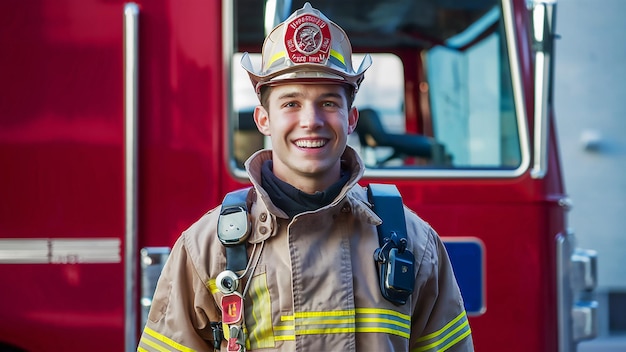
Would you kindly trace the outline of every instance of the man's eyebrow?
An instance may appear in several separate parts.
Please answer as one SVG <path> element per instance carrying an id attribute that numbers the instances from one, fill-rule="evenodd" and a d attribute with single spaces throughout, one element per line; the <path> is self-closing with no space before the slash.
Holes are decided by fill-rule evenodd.
<path id="1" fill-rule="evenodd" d="M 305 96 L 305 94 L 304 93 L 296 91 L 291 91 L 283 93 L 276 99 L 282 100 L 280 99 L 301 98 Z M 324 99 L 333 98 L 338 99 L 342 99 L 343 95 L 339 93 L 333 92 L 327 92 L 329 93 L 324 93 L 318 98 Z"/>
<path id="2" fill-rule="evenodd" d="M 329 92 L 321 95 L 320 97 L 324 99 L 325 98 L 331 98 L 342 99 L 343 97 L 343 95 L 339 93 L 333 92 Z"/>
<path id="3" fill-rule="evenodd" d="M 280 95 L 277 99 L 281 100 L 282 99 L 286 99 L 293 98 L 302 97 L 305 95 L 301 92 L 293 91 L 289 91 Z"/>

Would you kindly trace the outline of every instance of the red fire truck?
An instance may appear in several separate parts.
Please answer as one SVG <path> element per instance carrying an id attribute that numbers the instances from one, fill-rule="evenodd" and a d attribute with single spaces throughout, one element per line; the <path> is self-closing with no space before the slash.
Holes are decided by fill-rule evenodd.
<path id="1" fill-rule="evenodd" d="M 219 204 L 225 192 L 249 185 L 241 164 L 251 153 L 267 145 L 250 120 L 256 99 L 239 61 L 243 51 L 257 59 L 265 33 L 304 3 L 298 0 L 148 1 L 126 2 L 114 0 L 7 0 L 0 2 L 0 318 L 0 351 L 134 351 L 158 275 L 177 236 L 205 212 Z M 312 4 L 346 30 L 356 53 L 371 53 L 374 60 L 355 103 L 361 111 L 358 133 L 351 135 L 350 144 L 360 152 L 367 166 L 364 182 L 397 183 L 406 203 L 434 226 L 446 243 L 466 303 L 477 351 L 574 351 L 578 342 L 596 335 L 596 307 L 593 297 L 596 258 L 593 251 L 577 249 L 566 219 L 571 204 L 563 186 L 552 100 L 552 65 L 555 5 L 551 0 L 395 0 L 311 0 Z M 430 153 L 420 153 L 425 135 L 435 140 Z"/>

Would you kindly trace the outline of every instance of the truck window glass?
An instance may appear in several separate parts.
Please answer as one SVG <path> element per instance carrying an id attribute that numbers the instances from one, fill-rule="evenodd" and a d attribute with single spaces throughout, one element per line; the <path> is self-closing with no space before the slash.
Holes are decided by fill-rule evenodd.
<path id="1" fill-rule="evenodd" d="M 512 74 L 500 5 L 496 0 L 475 0 L 455 4 L 449 1 L 422 2 L 406 1 L 367 1 L 368 6 L 363 6 L 362 1 L 322 1 L 315 4 L 322 12 L 332 14 L 333 18 L 348 34 L 353 46 L 353 62 L 359 63 L 364 53 L 371 53 L 374 63 L 368 71 L 355 102 L 361 113 L 357 130 L 349 139 L 349 144 L 359 152 L 369 172 L 381 177 L 423 173 L 444 175 L 453 171 L 475 172 L 515 170 L 523 166 L 525 129 L 515 108 Z M 251 12 L 263 12 L 266 8 L 262 1 L 236 0 L 234 6 L 234 45 L 231 65 L 232 109 L 230 128 L 231 163 L 237 171 L 242 171 L 243 163 L 253 152 L 270 145 L 257 130 L 252 118 L 252 111 L 258 102 L 246 73 L 239 65 L 242 52 L 250 52 L 255 65 L 260 66 L 260 51 L 265 32 L 273 27 L 259 16 L 251 16 Z M 276 9 L 273 16 L 275 25 L 285 19 L 285 15 L 302 6 L 304 1 L 278 1 L 279 6 L 267 6 Z"/>

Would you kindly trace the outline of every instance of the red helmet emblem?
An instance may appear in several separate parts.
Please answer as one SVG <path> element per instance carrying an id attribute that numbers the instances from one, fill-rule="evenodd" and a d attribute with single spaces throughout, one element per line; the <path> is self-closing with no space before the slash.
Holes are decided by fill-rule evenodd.
<path id="1" fill-rule="evenodd" d="M 331 42 L 330 29 L 328 23 L 318 17 L 308 14 L 304 14 L 296 18 L 287 24 L 285 34 L 285 46 L 287 49 L 290 60 L 295 63 L 317 63 L 322 64 L 326 62 Z"/>

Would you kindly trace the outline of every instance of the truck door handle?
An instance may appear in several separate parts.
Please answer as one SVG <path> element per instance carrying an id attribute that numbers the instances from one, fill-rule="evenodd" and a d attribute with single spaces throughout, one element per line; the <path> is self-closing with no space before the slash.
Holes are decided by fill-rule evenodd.
<path id="1" fill-rule="evenodd" d="M 137 131 L 138 119 L 138 50 L 139 6 L 131 2 L 124 5 L 123 37 L 124 67 L 124 156 L 125 214 L 125 233 L 124 260 L 125 282 L 125 352 L 135 351 L 137 347 L 137 321 L 138 312 L 137 285 L 138 242 L 137 235 L 138 194 L 137 190 L 138 178 L 138 135 Z"/>

